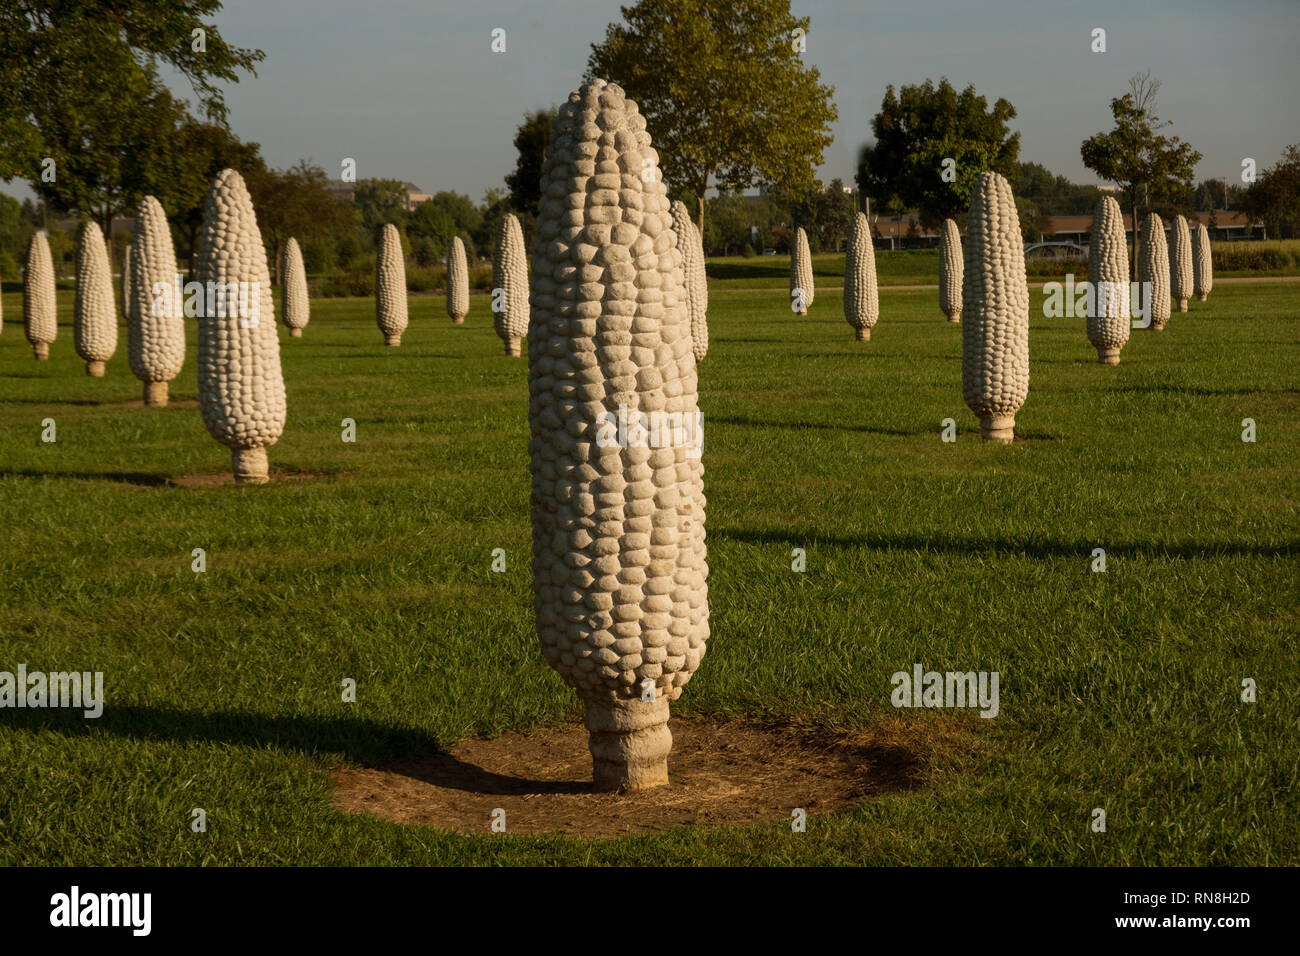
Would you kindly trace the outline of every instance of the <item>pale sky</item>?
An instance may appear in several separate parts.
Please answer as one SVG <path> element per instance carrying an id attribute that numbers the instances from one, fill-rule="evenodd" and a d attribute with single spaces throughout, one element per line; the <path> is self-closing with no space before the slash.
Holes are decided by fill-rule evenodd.
<path id="1" fill-rule="evenodd" d="M 991 102 L 1005 96 L 1018 111 L 1010 127 L 1021 132 L 1021 161 L 1036 161 L 1078 182 L 1096 181 L 1079 160 L 1079 143 L 1089 135 L 1110 128 L 1109 100 L 1125 92 L 1129 75 L 1148 67 L 1162 83 L 1156 112 L 1204 155 L 1196 177 L 1240 176 L 1242 158 L 1253 157 L 1261 170 L 1276 162 L 1285 146 L 1300 139 L 1300 0 L 888 0 L 791 0 L 794 13 L 812 17 L 805 56 L 834 88 L 839 118 L 819 176 L 852 182 L 857 153 L 888 84 L 900 86 L 946 75 L 959 89 L 970 83 Z M 561 102 L 580 80 L 592 44 L 619 15 L 619 3 L 605 0 L 312 0 L 227 0 L 216 21 L 228 42 L 266 51 L 258 74 L 226 89 L 232 129 L 241 139 L 260 143 L 268 164 L 281 169 L 307 157 L 337 178 L 343 157 L 356 158 L 358 176 L 410 180 L 427 191 L 456 190 L 478 200 L 514 167 L 513 135 L 524 111 Z M 1107 53 L 1090 52 L 1092 29 L 1106 29 Z M 490 52 L 492 30 L 506 30 L 506 53 Z M 21 197 L 31 193 L 16 180 L 0 189 Z"/>

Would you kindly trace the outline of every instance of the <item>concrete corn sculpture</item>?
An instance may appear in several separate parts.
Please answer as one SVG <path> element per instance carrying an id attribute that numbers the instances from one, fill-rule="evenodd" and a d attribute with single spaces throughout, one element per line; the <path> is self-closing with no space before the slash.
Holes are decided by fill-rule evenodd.
<path id="1" fill-rule="evenodd" d="M 1088 339 L 1096 349 L 1099 364 L 1116 365 L 1120 360 L 1120 352 L 1130 335 L 1130 297 L 1128 249 L 1122 214 L 1118 203 L 1112 196 L 1102 196 L 1095 207 L 1088 263 L 1088 278 L 1093 294 L 1093 303 L 1088 312 L 1086 323 Z"/>
<path id="2" fill-rule="evenodd" d="M 301 338 L 303 329 L 307 326 L 310 316 L 310 304 L 305 271 L 300 248 L 296 239 L 290 236 L 283 251 L 281 265 L 282 297 L 282 321 L 289 330 L 291 337 Z"/>
<path id="3" fill-rule="evenodd" d="M 512 214 L 506 214 L 499 223 L 494 250 L 493 265 L 493 303 L 495 331 L 503 341 L 506 356 L 517 357 L 521 355 L 521 340 L 528 332 L 529 310 L 528 270 L 522 230 L 517 218 Z"/>
<path id="4" fill-rule="evenodd" d="M 23 305 L 25 334 L 28 341 L 32 346 L 35 358 L 40 362 L 49 358 L 49 346 L 57 338 L 57 303 L 54 268 L 46 234 L 38 231 L 33 234 L 29 243 L 23 280 Z"/>
<path id="5" fill-rule="evenodd" d="M 858 212 L 854 218 L 847 246 L 844 288 L 844 311 L 847 322 L 854 329 L 857 341 L 869 341 L 871 331 L 878 319 L 878 293 L 873 244 L 870 233 L 870 226 L 864 213 Z"/>
<path id="6" fill-rule="evenodd" d="M 169 383 L 182 369 L 185 353 L 185 335 L 182 297 L 174 294 L 154 295 L 155 284 L 170 290 L 177 280 L 177 270 L 170 230 L 163 207 L 153 196 L 146 196 L 137 212 L 136 230 L 130 256 L 130 296 L 127 313 L 129 364 L 134 375 L 144 383 L 144 404 L 151 406 L 166 406 L 169 401 Z"/>
<path id="7" fill-rule="evenodd" d="M 89 219 L 81 225 L 76 254 L 76 285 L 74 303 L 74 341 L 76 352 L 85 363 L 87 376 L 102 377 L 105 373 L 105 364 L 113 355 L 116 349 L 118 332 L 116 306 L 106 247 L 99 226 Z"/>
<path id="8" fill-rule="evenodd" d="M 1213 274 L 1210 241 L 1207 227 L 1199 222 L 1192 235 L 1194 270 L 1194 291 L 1199 301 L 1206 301 L 1207 297 L 1213 286 Z"/>
<path id="9" fill-rule="evenodd" d="M 379 248 L 376 260 L 376 315 L 378 327 L 384 335 L 386 346 L 399 346 L 402 335 L 408 325 L 407 294 L 404 261 L 400 238 L 395 225 L 389 223 L 384 225 L 379 240 Z"/>
<path id="10" fill-rule="evenodd" d="M 806 233 L 800 226 L 796 231 L 791 251 L 791 265 L 790 288 L 792 308 L 801 315 L 806 315 L 814 297 L 814 280 L 810 253 Z"/>
<path id="11" fill-rule="evenodd" d="M 638 790 L 667 783 L 669 701 L 677 698 L 704 656 L 708 627 L 703 482 L 695 368 L 682 267 L 666 193 L 643 117 L 619 86 L 597 79 L 571 94 L 558 113 L 542 173 L 542 196 L 532 258 L 529 357 L 534 592 L 538 632 L 544 656 L 584 701 L 597 790 Z M 685 427 L 648 435 L 636 425 L 650 416 L 651 429 L 670 415 Z M 621 413 L 629 430 L 615 427 Z"/>
<path id="12" fill-rule="evenodd" d="M 1192 255 L 1190 234 L 1187 222 L 1183 216 L 1176 215 L 1173 222 L 1173 234 L 1170 241 L 1170 290 L 1172 298 L 1178 301 L 1180 313 L 1188 311 L 1188 301 L 1194 290 Z"/>
<path id="13" fill-rule="evenodd" d="M 963 256 L 961 237 L 956 223 L 948 218 L 944 222 L 941 232 L 939 287 L 940 305 L 949 322 L 960 323 L 962 310 Z"/>
<path id="14" fill-rule="evenodd" d="M 131 269 L 131 246 L 128 245 L 124 248 L 121 281 L 122 305 L 123 316 L 129 320 L 132 295 L 130 283 Z"/>
<path id="15" fill-rule="evenodd" d="M 671 205 L 674 232 L 677 238 L 677 248 L 682 252 L 684 277 L 693 350 L 697 364 L 707 356 L 708 342 L 707 315 L 708 293 L 702 239 L 683 202 L 675 201 Z"/>
<path id="16" fill-rule="evenodd" d="M 1029 373 L 1028 352 L 1029 298 L 1019 220 L 1010 186 L 999 173 L 982 172 L 972 192 L 965 243 L 962 296 L 966 319 L 963 323 L 963 389 L 965 402 L 980 419 L 982 438 L 1010 444 L 1014 437 L 1015 415 L 1027 396 Z"/>
<path id="17" fill-rule="evenodd" d="M 1140 240 L 1139 266 L 1139 282 L 1149 284 L 1151 317 L 1149 329 L 1162 331 L 1171 315 L 1169 257 L 1163 223 L 1157 214 L 1149 213 L 1143 224 Z"/>
<path id="18" fill-rule="evenodd" d="M 205 425 L 214 439 L 231 449 L 235 482 L 262 484 L 268 480 L 267 447 L 277 442 L 285 423 L 286 405 L 268 264 L 252 201 L 239 172 L 227 168 L 217 176 L 207 197 L 196 258 L 197 279 L 209 289 L 211 282 L 240 293 L 234 303 L 228 296 L 225 309 L 204 310 L 198 321 L 198 373 L 200 408 Z"/>
<path id="19" fill-rule="evenodd" d="M 469 290 L 468 267 L 464 245 L 459 236 L 453 236 L 448 257 L 446 291 L 447 311 L 454 324 L 462 324 L 469 310 Z"/>

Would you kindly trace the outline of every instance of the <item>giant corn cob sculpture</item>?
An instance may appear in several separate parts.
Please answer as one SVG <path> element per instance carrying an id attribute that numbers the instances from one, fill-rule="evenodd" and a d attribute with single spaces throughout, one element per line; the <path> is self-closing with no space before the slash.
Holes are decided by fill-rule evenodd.
<path id="1" fill-rule="evenodd" d="M 1190 235 L 1187 222 L 1183 216 L 1176 215 L 1173 222 L 1173 234 L 1170 240 L 1170 290 L 1172 298 L 1179 302 L 1179 312 L 1186 312 L 1188 308 L 1188 301 L 1194 290 L 1192 255 Z"/>
<path id="2" fill-rule="evenodd" d="M 169 400 L 169 383 L 181 370 L 185 354 L 183 307 L 182 297 L 174 293 L 173 287 L 177 280 L 177 270 L 170 230 L 163 207 L 153 196 L 146 196 L 139 209 L 130 260 L 130 298 L 127 312 L 129 364 L 134 375 L 144 383 L 144 401 L 145 405 L 166 406 Z M 155 296 L 155 286 L 172 291 Z"/>
<path id="3" fill-rule="evenodd" d="M 123 316 L 129 321 L 132 297 L 130 281 L 131 277 L 131 244 L 124 248 L 121 280 L 122 302 L 122 308 Z"/>
<path id="4" fill-rule="evenodd" d="M 790 286 L 792 307 L 796 308 L 800 315 L 806 315 L 814 297 L 814 280 L 811 259 L 807 237 L 803 227 L 798 227 L 791 248 L 791 265 Z"/>
<path id="5" fill-rule="evenodd" d="M 1014 437 L 1015 415 L 1027 396 L 1029 369 L 1028 359 L 1029 299 L 1019 219 L 1009 183 L 998 173 L 985 172 L 980 175 L 971 196 L 964 257 L 963 302 L 964 307 L 962 368 L 964 401 L 980 419 L 982 438 L 1010 444 Z"/>
<path id="6" fill-rule="evenodd" d="M 858 212 L 855 216 L 847 246 L 844 288 L 844 311 L 847 322 L 855 329 L 857 341 L 869 341 L 871 331 L 878 319 L 878 293 L 873 244 L 870 233 L 870 226 L 864 213 Z"/>
<path id="7" fill-rule="evenodd" d="M 693 350 L 697 364 L 707 356 L 708 342 L 707 317 L 708 293 L 702 239 L 683 202 L 675 201 L 671 205 L 674 232 L 677 237 L 677 248 L 682 252 L 684 276 Z"/>
<path id="8" fill-rule="evenodd" d="M 1149 213 L 1143 224 L 1140 241 L 1139 264 L 1139 281 L 1150 288 L 1150 329 L 1158 331 L 1164 328 L 1171 314 L 1169 257 L 1163 223 L 1157 214 Z"/>
<path id="9" fill-rule="evenodd" d="M 116 306 L 106 247 L 99 226 L 89 219 L 81 225 L 76 254 L 76 285 L 74 303 L 74 344 L 77 353 L 86 364 L 87 375 L 101 378 L 105 373 L 105 364 L 115 352 L 118 332 Z"/>
<path id="10" fill-rule="evenodd" d="M 1213 286 L 1213 273 L 1210 240 L 1207 228 L 1204 224 L 1198 223 L 1196 228 L 1192 234 L 1193 244 L 1194 276 L 1194 291 L 1199 301 L 1206 301 L 1207 297 Z"/>
<path id="11" fill-rule="evenodd" d="M 498 227 L 493 260 L 493 292 L 494 328 L 504 344 L 506 356 L 518 357 L 521 353 L 521 340 L 528 332 L 529 310 L 528 270 L 522 230 L 517 218 L 512 214 L 505 214 Z"/>
<path id="12" fill-rule="evenodd" d="M 224 309 L 204 310 L 198 322 L 198 370 L 200 405 L 204 422 L 213 438 L 230 449 L 236 483 L 265 483 L 268 479 L 266 448 L 276 442 L 284 427 L 286 406 L 268 265 L 251 198 L 239 173 L 227 168 L 217 176 L 206 200 L 196 260 L 197 279 L 211 289 L 210 282 L 228 290 Z M 230 293 L 237 290 L 238 296 L 232 303 Z"/>
<path id="13" fill-rule="evenodd" d="M 386 346 L 399 346 L 402 335 L 408 324 L 407 296 L 404 261 L 400 238 L 395 225 L 389 223 L 384 225 L 379 240 L 379 248 L 376 260 L 376 315 L 378 327 L 384 335 Z"/>
<path id="14" fill-rule="evenodd" d="M 448 257 L 446 291 L 447 311 L 454 324 L 462 324 L 469 310 L 469 290 L 468 267 L 464 245 L 459 236 L 453 236 Z"/>
<path id="15" fill-rule="evenodd" d="M 1088 278 L 1093 294 L 1093 303 L 1087 315 L 1087 337 L 1097 351 L 1099 364 L 1119 365 L 1120 352 L 1130 335 L 1130 297 L 1128 249 L 1121 210 L 1117 201 L 1112 196 L 1102 196 L 1095 207 L 1088 263 Z"/>
<path id="16" fill-rule="evenodd" d="M 963 254 L 961 237 L 956 223 L 950 219 L 945 219 L 941 232 L 939 287 L 940 305 L 949 322 L 960 323 L 962 309 L 963 265 Z"/>
<path id="17" fill-rule="evenodd" d="M 33 233 L 28 246 L 25 271 L 23 277 L 23 301 L 24 323 L 26 338 L 32 346 L 35 358 L 41 362 L 49 358 L 49 346 L 57 337 L 57 302 L 54 269 L 47 238 L 43 231 Z"/>
<path id="18" fill-rule="evenodd" d="M 666 195 L 643 116 L 618 86 L 597 79 L 571 94 L 559 110 L 542 174 L 542 195 L 532 261 L 529 360 L 534 590 L 538 632 L 545 658 L 584 700 L 597 790 L 640 789 L 667 783 L 669 701 L 677 698 L 704 655 L 708 628 L 702 463 L 682 431 L 660 428 L 658 441 L 635 427 L 640 415 L 669 416 L 698 433 L 697 383 L 682 266 Z M 629 424 L 624 441 L 614 423 L 622 412 Z"/>
<path id="19" fill-rule="evenodd" d="M 282 296 L 282 319 L 284 324 L 290 331 L 291 337 L 301 338 L 303 330 L 309 322 L 310 312 L 309 297 L 304 266 L 300 248 L 296 238 L 290 237 L 286 242 L 282 257 L 281 268 Z"/>

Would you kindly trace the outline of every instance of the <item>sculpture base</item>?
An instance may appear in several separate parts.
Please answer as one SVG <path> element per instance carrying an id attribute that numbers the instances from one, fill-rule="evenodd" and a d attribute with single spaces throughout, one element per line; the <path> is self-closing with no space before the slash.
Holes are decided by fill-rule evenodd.
<path id="1" fill-rule="evenodd" d="M 949 315 L 947 321 L 955 324 L 960 323 L 961 316 L 961 312 L 957 311 Z"/>
<path id="2" fill-rule="evenodd" d="M 986 415 L 988 416 L 980 416 L 981 436 L 985 441 L 994 441 L 1009 444 L 1014 440 L 1014 416 Z"/>
<path id="3" fill-rule="evenodd" d="M 88 361 L 86 364 L 86 374 L 91 377 L 104 377 L 106 369 L 104 361 Z"/>
<path id="4" fill-rule="evenodd" d="M 1153 320 L 1150 326 L 1151 331 L 1163 331 L 1165 324 L 1163 321 L 1158 323 Z"/>
<path id="5" fill-rule="evenodd" d="M 857 341 L 869 341 L 871 334 L 871 328 L 859 328 L 855 330 L 855 336 Z"/>
<path id="6" fill-rule="evenodd" d="M 1120 348 L 1098 348 L 1098 363 L 1106 365 L 1118 365 L 1120 362 Z"/>
<path id="7" fill-rule="evenodd" d="M 33 343 L 33 351 L 36 360 L 41 361 L 49 360 L 49 344 L 44 342 Z"/>
<path id="8" fill-rule="evenodd" d="M 302 328 L 291 328 L 289 333 L 292 338 L 302 338 Z"/>
<path id="9" fill-rule="evenodd" d="M 510 357 L 519 357 L 521 354 L 521 339 L 512 337 L 505 342 L 505 354 Z"/>
<path id="10" fill-rule="evenodd" d="M 453 324 L 459 325 L 464 323 L 464 316 L 452 316 Z"/>
<path id="11" fill-rule="evenodd" d="M 673 743 L 668 725 L 669 707 L 667 699 L 649 702 L 633 699 L 587 701 L 585 722 L 589 733 L 589 747 L 593 760 L 593 781 L 596 790 L 606 792 L 632 792 L 668 784 L 667 759 Z"/>
<path id="12" fill-rule="evenodd" d="M 1184 313 L 1188 311 L 1188 299 L 1179 299 L 1179 311 Z"/>
<path id="13" fill-rule="evenodd" d="M 399 346 L 401 342 L 401 335 L 389 335 L 385 334 L 385 346 Z"/>
<path id="14" fill-rule="evenodd" d="M 261 484 L 269 482 L 267 451 L 262 447 L 248 449 L 232 449 L 232 466 L 236 484 Z"/>
<path id="15" fill-rule="evenodd" d="M 164 407 L 168 405 L 169 399 L 169 383 L 165 382 L 144 382 L 143 401 L 146 406 L 155 406 Z"/>

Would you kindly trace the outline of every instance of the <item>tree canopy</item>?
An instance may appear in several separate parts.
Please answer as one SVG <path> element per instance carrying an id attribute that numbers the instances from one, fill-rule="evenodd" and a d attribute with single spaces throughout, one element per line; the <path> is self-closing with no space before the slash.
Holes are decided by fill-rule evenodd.
<path id="1" fill-rule="evenodd" d="M 1283 158 L 1259 176 L 1244 193 L 1243 206 L 1254 217 L 1263 221 L 1267 234 L 1275 238 L 1300 238 L 1300 143 L 1287 146 Z"/>

